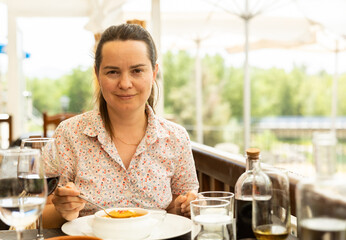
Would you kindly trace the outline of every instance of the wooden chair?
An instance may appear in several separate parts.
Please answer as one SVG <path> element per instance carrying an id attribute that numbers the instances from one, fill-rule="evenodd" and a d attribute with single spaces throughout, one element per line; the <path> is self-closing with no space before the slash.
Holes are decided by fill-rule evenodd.
<path id="1" fill-rule="evenodd" d="M 7 123 L 8 125 L 9 131 L 8 135 L 9 137 L 8 139 L 9 143 L 9 147 L 11 144 L 13 139 L 12 138 L 12 131 L 13 133 L 12 124 L 12 116 L 8 114 L 0 114 L 0 123 Z"/>
<path id="2" fill-rule="evenodd" d="M 62 113 L 54 115 L 48 116 L 48 115 L 45 111 L 43 114 L 43 137 L 48 137 L 48 132 L 49 126 L 53 126 L 52 130 L 53 129 L 54 129 L 58 126 L 60 122 L 69 118 L 78 115 L 75 113 Z"/>

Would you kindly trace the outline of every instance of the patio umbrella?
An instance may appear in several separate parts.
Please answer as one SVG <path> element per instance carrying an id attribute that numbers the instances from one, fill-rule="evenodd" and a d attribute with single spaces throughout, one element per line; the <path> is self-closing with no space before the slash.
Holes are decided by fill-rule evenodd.
<path id="1" fill-rule="evenodd" d="M 80 0 L 68 1 L 61 5 L 61 1 L 21 0 L 16 0 L 16 4 L 12 4 L 12 1 L 8 1 L 11 5 L 10 9 L 14 9 L 13 13 L 11 19 L 22 16 L 26 17 L 39 16 L 86 16 L 90 17 L 90 21 L 86 28 L 97 34 L 110 24 L 118 24 L 124 22 L 129 19 L 139 19 L 148 21 L 148 30 L 154 33 L 155 24 L 160 25 L 157 21 L 161 21 L 162 28 L 160 33 L 155 35 L 161 34 L 161 49 L 164 50 L 173 45 L 179 46 L 181 48 L 196 49 L 196 39 L 203 39 L 200 43 L 200 49 L 203 50 L 208 47 L 219 48 L 236 44 L 236 42 L 243 41 L 244 31 L 243 23 L 245 18 L 249 22 L 249 15 L 243 14 L 243 0 L 194 0 L 184 1 L 150 0 L 154 2 L 161 2 L 161 20 L 155 20 L 151 16 L 150 1 L 101 0 L 92 0 L 86 1 Z M 273 35 L 279 30 L 270 23 L 280 23 L 276 19 L 266 18 L 267 12 L 277 12 L 275 10 L 291 2 L 290 0 L 247 0 L 249 11 L 252 15 L 256 17 L 256 21 L 251 21 L 251 34 L 249 34 L 249 38 L 256 35 L 261 32 L 265 34 Z M 294 24 L 281 35 L 286 38 L 290 38 L 288 33 L 299 31 L 302 25 L 291 19 Z M 124 5 L 131 2 L 135 5 L 142 5 L 133 12 L 124 9 Z M 15 31 L 10 31 L 9 36 L 10 43 L 15 43 Z M 14 21 L 10 20 L 11 26 L 9 29 L 16 29 Z M 171 4 L 169 9 L 164 9 L 167 4 Z M 18 71 L 10 70 L 10 74 L 14 74 Z M 11 57 L 15 56 L 14 46 Z M 227 6 L 226 10 L 221 10 L 223 6 Z M 285 20 L 277 15 L 277 19 Z M 245 123 L 245 129 L 250 130 Z M 210 14 L 212 9 L 214 14 Z M 232 12 L 231 8 L 236 9 Z M 145 7 L 141 7 L 144 3 Z M 12 79 L 16 79 L 15 75 Z"/>
<path id="2" fill-rule="evenodd" d="M 168 12 L 161 9 L 159 14 L 156 7 L 156 16 L 160 16 L 162 29 L 160 29 L 161 37 L 161 49 L 170 49 L 174 48 L 179 49 L 196 50 L 195 78 L 196 86 L 196 117 L 197 141 L 203 144 L 203 138 L 202 97 L 200 55 L 203 50 L 211 48 L 216 49 L 224 49 L 231 44 L 242 42 L 250 37 L 249 31 L 250 20 L 256 18 L 256 21 L 251 21 L 252 32 L 252 36 L 269 36 L 273 38 L 281 31 L 279 39 L 293 39 L 306 29 L 308 24 L 300 18 L 291 17 L 273 16 L 268 15 L 267 12 L 276 12 L 276 10 L 283 7 L 292 8 L 293 1 L 289 0 L 282 0 L 278 1 L 270 0 L 246 0 L 247 6 L 240 5 L 243 1 L 239 0 L 227 1 L 215 0 L 190 1 L 191 5 L 198 5 L 198 10 L 192 9 L 188 12 L 188 3 L 180 1 L 173 2 L 177 6 L 185 6 L 178 11 L 174 11 L 172 5 Z M 250 138 L 250 85 L 248 71 L 248 51 L 246 51 L 244 66 L 244 132 L 245 148 L 249 146 Z M 139 11 L 131 13 L 129 12 L 124 12 L 124 19 L 130 19 L 134 17 L 141 19 L 146 19 L 150 22 L 150 17 L 144 13 Z M 159 2 L 163 5 L 168 5 L 167 1 L 152 0 L 152 4 Z M 246 30 L 244 35 L 244 25 Z M 281 32 L 285 29 L 284 33 Z"/>
<path id="3" fill-rule="evenodd" d="M 287 7 L 288 5 L 292 5 L 293 1 L 287 0 L 245 0 L 240 1 L 236 0 L 230 1 L 220 1 L 215 4 L 225 11 L 242 19 L 244 26 L 244 75 L 243 98 L 243 108 L 244 142 L 244 151 L 250 146 L 251 138 L 250 140 L 251 124 L 251 96 L 249 72 L 249 47 L 250 25 L 250 21 L 264 14 L 270 12 L 274 12 L 283 7 Z"/>
<path id="4" fill-rule="evenodd" d="M 336 131 L 337 104 L 338 90 L 338 61 L 339 53 L 346 50 L 346 28 L 345 30 L 346 19 L 345 15 L 346 3 L 344 0 L 335 0 L 331 1 L 321 0 L 316 0 L 314 5 L 308 5 L 303 1 L 298 2 L 299 6 L 304 13 L 306 17 L 314 22 L 319 23 L 320 28 L 318 34 L 318 38 L 316 43 L 309 46 L 304 46 L 307 47 L 314 51 L 322 51 L 328 53 L 334 53 L 335 58 L 334 62 L 335 66 L 332 90 L 331 122 L 331 130 Z M 329 17 L 327 13 L 332 13 Z"/>
<path id="5" fill-rule="evenodd" d="M 90 31 L 96 35 L 101 33 L 109 26 L 113 24 L 122 20 L 122 5 L 128 0 L 90 0 L 89 2 L 91 6 L 90 7 L 90 12 L 89 21 L 84 28 Z"/>
<path id="6" fill-rule="evenodd" d="M 251 43 L 249 49 L 250 51 L 268 48 L 287 49 L 292 49 L 301 51 L 322 53 L 329 54 L 334 54 L 334 72 L 332 88 L 331 111 L 331 125 L 330 127 L 332 131 L 336 131 L 337 103 L 338 93 L 337 89 L 338 83 L 338 68 L 339 64 L 338 57 L 341 52 L 346 51 L 346 37 L 334 33 L 321 24 L 309 19 L 306 20 L 310 23 L 310 27 L 306 33 L 302 34 L 299 38 L 289 41 L 281 41 L 265 39 L 262 39 Z M 242 46 L 238 45 L 239 46 L 232 46 L 227 49 L 229 53 L 238 53 L 243 51 Z"/>
<path id="7" fill-rule="evenodd" d="M 176 47 L 180 49 L 196 49 L 195 79 L 196 83 L 196 114 L 197 136 L 198 142 L 203 143 L 202 97 L 200 55 L 202 50 L 208 48 L 225 48 L 233 42 L 243 42 L 245 37 L 245 49 L 248 49 L 249 30 L 250 20 L 257 18 L 256 21 L 251 21 L 254 36 L 267 36 L 274 37 L 277 33 L 285 29 L 287 30 L 277 39 L 293 39 L 306 29 L 309 25 L 303 18 L 275 16 L 270 16 L 265 13 L 270 12 L 274 12 L 279 8 L 286 7 L 293 8 L 293 1 L 285 0 L 276 1 L 264 0 L 247 0 L 245 6 L 239 4 L 245 1 L 214 1 L 201 1 L 200 6 L 203 2 L 209 4 L 209 11 L 204 12 L 203 18 L 201 13 L 192 12 L 185 14 L 174 13 L 174 21 L 170 21 L 173 17 L 173 13 L 162 13 L 162 43 L 169 47 Z M 248 50 L 245 50 L 244 73 L 244 148 L 248 147 L 250 143 L 250 100 L 251 102 L 248 56 Z M 245 36 L 244 33 L 244 25 L 245 27 Z"/>
<path id="8" fill-rule="evenodd" d="M 328 29 L 320 24 L 314 23 L 316 27 L 317 25 L 316 31 L 316 35 L 315 42 L 309 44 L 305 44 L 297 47 L 298 50 L 315 52 L 319 52 L 327 54 L 334 54 L 334 73 L 332 86 L 331 113 L 331 131 L 336 131 L 336 118 L 338 114 L 337 112 L 338 106 L 337 107 L 338 91 L 338 78 L 339 72 L 338 68 L 339 64 L 339 56 L 340 52 L 346 51 L 346 38 L 332 32 Z"/>

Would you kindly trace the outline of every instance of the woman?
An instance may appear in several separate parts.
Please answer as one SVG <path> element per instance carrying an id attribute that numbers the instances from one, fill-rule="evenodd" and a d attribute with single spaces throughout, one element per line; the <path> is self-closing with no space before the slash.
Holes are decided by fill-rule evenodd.
<path id="1" fill-rule="evenodd" d="M 129 206 L 149 208 L 160 208 L 172 213 L 189 216 L 189 204 L 191 200 L 195 199 L 198 188 L 198 183 L 188 134 L 185 129 L 178 125 L 156 116 L 153 110 L 154 94 L 153 88 L 158 70 L 156 49 L 150 34 L 143 28 L 138 25 L 128 24 L 109 27 L 102 35 L 95 54 L 95 71 L 100 88 L 98 96 L 98 110 L 88 112 L 69 119 L 60 124 L 55 133 L 60 154 L 64 166 L 60 181 L 64 186 L 57 189 L 44 210 L 44 219 L 45 227 L 57 227 L 63 223 L 84 215 L 93 214 L 97 209 L 76 196 L 81 192 L 93 201 L 107 207 L 125 207 Z"/>

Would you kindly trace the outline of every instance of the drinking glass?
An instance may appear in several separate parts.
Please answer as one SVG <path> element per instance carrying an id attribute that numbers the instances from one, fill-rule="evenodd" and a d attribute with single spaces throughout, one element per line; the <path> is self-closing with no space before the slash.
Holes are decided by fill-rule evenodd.
<path id="1" fill-rule="evenodd" d="M 39 215 L 41 214 L 46 202 L 47 192 L 47 187 L 44 175 L 44 171 L 40 156 L 40 151 L 33 149 L 17 149 L 13 150 L 5 150 L 0 152 L 0 217 L 3 222 L 7 224 L 15 227 L 17 234 L 17 240 L 22 240 L 25 227 L 35 222 Z"/>
<path id="2" fill-rule="evenodd" d="M 230 207 L 229 212 L 230 210 L 232 217 L 234 214 L 234 193 L 225 191 L 204 191 L 206 192 L 202 192 L 198 193 L 197 198 L 199 199 L 214 198 L 226 200 L 230 201 Z"/>
<path id="3" fill-rule="evenodd" d="M 40 151 L 43 164 L 44 164 L 45 174 L 45 178 L 47 183 L 48 189 L 48 195 L 52 194 L 56 188 L 59 182 L 61 170 L 61 166 L 57 152 L 57 150 L 54 138 L 27 138 L 22 140 L 21 144 L 21 148 L 26 149 L 37 149 Z M 42 219 L 42 214 L 37 221 L 37 240 L 44 240 L 43 232 Z"/>
<path id="4" fill-rule="evenodd" d="M 289 182 L 287 172 L 275 169 L 263 169 L 260 175 L 255 173 L 253 189 L 252 218 L 252 228 L 255 235 L 258 240 L 264 240 L 273 239 L 278 240 L 287 238 L 290 231 L 290 210 L 289 187 Z"/>
<path id="5" fill-rule="evenodd" d="M 313 132 L 313 156 L 316 172 L 316 176 L 304 179 L 297 184 L 296 191 L 297 214 L 298 226 L 298 238 L 306 240 L 322 240 L 326 239 L 341 240 L 346 240 L 346 190 L 345 179 L 336 175 L 337 151 L 336 153 L 337 140 L 334 132 Z"/>
<path id="6" fill-rule="evenodd" d="M 225 191 L 204 191 L 206 192 L 202 192 L 198 193 L 197 198 L 198 199 L 216 198 L 219 199 L 230 201 L 229 209 L 230 215 L 231 217 L 232 215 L 232 221 L 231 225 L 232 229 L 230 230 L 229 231 L 230 237 L 231 235 L 230 239 L 236 239 L 236 229 L 234 215 L 234 193 Z"/>
<path id="7" fill-rule="evenodd" d="M 196 240 L 206 240 L 210 239 L 217 240 L 228 240 L 232 239 L 233 232 L 229 233 L 233 229 L 231 225 L 233 216 L 229 210 L 230 208 L 230 201 L 221 199 L 213 198 L 207 198 L 203 199 L 197 199 L 190 202 L 191 213 L 191 217 L 193 224 L 191 234 L 191 239 Z"/>

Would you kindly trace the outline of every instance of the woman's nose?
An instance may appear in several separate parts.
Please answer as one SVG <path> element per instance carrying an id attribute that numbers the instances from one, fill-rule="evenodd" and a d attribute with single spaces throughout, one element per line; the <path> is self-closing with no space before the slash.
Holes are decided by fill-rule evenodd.
<path id="1" fill-rule="evenodd" d="M 127 89 L 132 87 L 132 81 L 131 77 L 127 74 L 122 74 L 119 80 L 119 88 L 123 89 Z"/>

